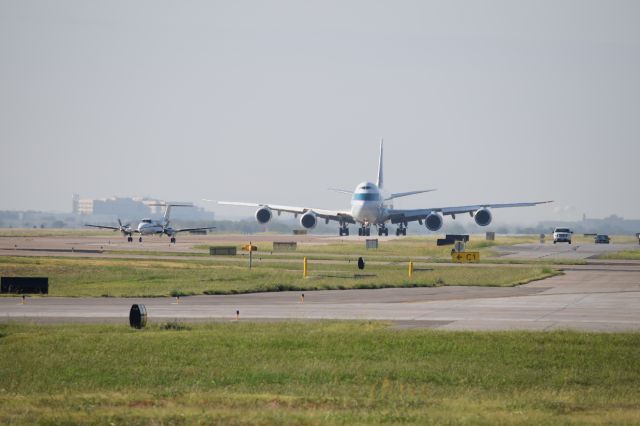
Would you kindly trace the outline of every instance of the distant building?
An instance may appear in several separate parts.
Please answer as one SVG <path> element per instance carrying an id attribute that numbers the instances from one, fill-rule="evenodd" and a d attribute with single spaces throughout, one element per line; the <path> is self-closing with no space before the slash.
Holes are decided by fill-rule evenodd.
<path id="1" fill-rule="evenodd" d="M 72 198 L 72 212 L 77 215 L 88 216 L 105 216 L 135 219 L 135 220 L 148 217 L 160 217 L 164 212 L 167 201 L 143 197 L 112 197 L 100 199 L 80 198 L 78 194 L 74 194 Z M 175 219 L 192 220 L 214 220 L 214 213 L 205 211 L 202 207 L 193 206 L 186 208 L 174 208 L 171 213 L 171 217 Z M 192 204 L 188 202 L 178 202 L 182 204 Z"/>
<path id="2" fill-rule="evenodd" d="M 79 203 L 80 197 L 79 199 L 79 194 L 73 194 L 72 199 L 72 213 L 75 214 L 79 214 Z"/>

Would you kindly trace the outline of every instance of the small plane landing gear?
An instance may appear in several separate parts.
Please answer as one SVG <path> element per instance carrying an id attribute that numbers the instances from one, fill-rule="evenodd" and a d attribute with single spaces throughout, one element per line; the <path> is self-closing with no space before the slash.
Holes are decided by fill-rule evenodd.
<path id="1" fill-rule="evenodd" d="M 345 226 L 339 228 L 339 236 L 349 236 L 349 228 Z"/>
<path id="2" fill-rule="evenodd" d="M 176 239 L 175 237 L 171 237 L 170 240 L 170 242 L 174 244 L 176 243 Z"/>
<path id="3" fill-rule="evenodd" d="M 127 239 L 127 240 L 130 244 L 133 240 L 132 236 L 128 236 Z"/>

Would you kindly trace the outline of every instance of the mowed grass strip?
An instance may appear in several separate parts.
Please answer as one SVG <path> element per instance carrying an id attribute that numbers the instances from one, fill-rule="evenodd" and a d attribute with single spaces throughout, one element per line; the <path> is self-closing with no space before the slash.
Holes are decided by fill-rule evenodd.
<path id="1" fill-rule="evenodd" d="M 407 264 L 368 265 L 364 271 L 358 270 L 355 263 L 338 265 L 311 262 L 309 278 L 302 277 L 302 264 L 264 262 L 256 262 L 251 270 L 244 264 L 236 262 L 213 262 L 205 260 L 60 258 L 46 257 L 0 257 L 0 276 L 49 276 L 49 295 L 54 296 L 158 296 L 208 294 L 230 294 L 271 291 L 432 286 L 454 285 L 511 286 L 554 275 L 557 271 L 544 266 L 436 267 L 418 270 L 409 279 Z"/>
<path id="2" fill-rule="evenodd" d="M 596 258 L 600 259 L 621 260 L 640 260 L 640 248 L 636 249 L 632 249 L 613 252 L 603 253 Z"/>
<path id="3" fill-rule="evenodd" d="M 412 258 L 427 258 L 435 260 L 451 260 L 451 250 L 454 245 L 444 246 L 436 246 L 436 240 L 440 237 L 432 236 L 413 236 L 387 240 L 380 240 L 378 249 L 365 249 L 365 241 L 361 239 L 350 239 L 346 237 L 341 241 L 332 240 L 325 242 L 298 243 L 295 252 L 275 252 L 274 255 L 287 258 L 291 258 L 311 255 L 328 259 L 345 257 L 350 258 L 361 256 L 365 256 L 373 258 L 395 258 L 408 260 Z M 470 240 L 466 245 L 466 251 L 480 251 L 481 258 L 496 257 L 495 246 L 510 245 L 526 243 L 538 243 L 540 238 L 532 236 L 499 236 L 493 241 L 486 241 L 484 235 L 471 235 Z M 261 253 L 272 253 L 273 247 L 273 242 L 253 242 Z M 197 250 L 208 250 L 210 245 L 200 244 L 192 247 Z M 375 239 L 377 237 L 373 236 L 369 238 Z"/>
<path id="4" fill-rule="evenodd" d="M 427 424 L 572 424 L 591 423 L 632 424 L 640 422 L 640 333 L 600 334 L 569 332 L 448 332 L 429 330 L 392 330 L 380 322 L 295 322 L 268 324 L 238 322 L 206 324 L 157 324 L 138 332 L 125 326 L 69 325 L 44 326 L 12 324 L 0 326 L 0 424 L 62 423 L 169 424 L 221 423 L 228 424 L 369 424 L 392 423 Z"/>

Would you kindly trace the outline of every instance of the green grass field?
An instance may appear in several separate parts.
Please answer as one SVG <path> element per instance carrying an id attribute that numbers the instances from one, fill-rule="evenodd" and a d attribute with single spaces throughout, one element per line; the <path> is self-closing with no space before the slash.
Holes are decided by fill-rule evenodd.
<path id="1" fill-rule="evenodd" d="M 640 333 L 602 334 L 567 332 L 503 332 L 481 333 L 422 330 L 392 330 L 382 323 L 354 322 L 296 322 L 269 324 L 236 322 L 193 325 L 157 324 L 137 332 L 125 326 L 71 325 L 41 326 L 25 324 L 0 325 L 0 424 L 167 424 L 399 424 L 640 424 Z"/>
<path id="2" fill-rule="evenodd" d="M 598 259 L 621 260 L 640 260 L 640 248 L 636 249 L 626 250 L 621 251 L 606 253 L 601 254 L 603 255 L 598 256 Z"/>
<path id="3" fill-rule="evenodd" d="M 466 267 L 434 266 L 425 271 L 415 271 L 413 278 L 408 277 L 407 263 L 378 265 L 371 264 L 363 271 L 358 270 L 355 263 L 338 265 L 310 262 L 310 275 L 305 279 L 302 275 L 302 261 L 296 263 L 260 262 L 257 258 L 251 271 L 245 263 L 186 259 L 119 259 L 32 257 L 0 257 L 0 276 L 49 276 L 49 295 L 56 296 L 158 296 L 204 294 L 225 294 L 267 291 L 366 288 L 456 285 L 511 286 L 554 275 L 558 271 L 544 266 L 512 266 Z M 421 265 L 416 263 L 416 268 L 420 269 Z"/>
<path id="4" fill-rule="evenodd" d="M 379 241 L 379 249 L 366 250 L 364 240 L 357 240 L 346 237 L 340 241 L 332 240 L 326 242 L 304 243 L 298 244 L 296 251 L 275 253 L 272 255 L 287 258 L 292 258 L 312 255 L 317 259 L 341 259 L 364 255 L 374 258 L 388 258 L 407 261 L 416 258 L 434 260 L 451 260 L 450 252 L 453 246 L 436 246 L 437 236 L 414 236 L 410 237 Z M 508 245 L 539 242 L 533 236 L 524 236 L 508 237 L 500 236 L 494 241 L 486 241 L 483 236 L 473 234 L 466 246 L 466 251 L 480 251 L 481 259 L 495 257 L 496 253 L 493 247 L 500 245 Z M 271 242 L 259 242 L 254 244 L 262 254 L 271 253 L 273 246 Z M 194 249 L 208 251 L 209 245 L 203 244 L 194 246 Z"/>

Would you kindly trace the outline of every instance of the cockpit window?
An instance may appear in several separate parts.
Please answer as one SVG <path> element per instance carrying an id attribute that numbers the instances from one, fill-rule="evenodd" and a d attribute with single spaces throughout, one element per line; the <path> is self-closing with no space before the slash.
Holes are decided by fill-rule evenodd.
<path id="1" fill-rule="evenodd" d="M 367 186 L 369 185 L 360 187 L 360 189 L 365 190 L 370 190 L 371 188 L 371 186 Z"/>
<path id="2" fill-rule="evenodd" d="M 143 218 L 142 223 L 151 223 L 151 219 L 144 219 Z"/>
<path id="3" fill-rule="evenodd" d="M 353 195 L 353 199 L 355 200 L 372 201 L 379 201 L 381 196 L 377 193 L 357 193 Z"/>

